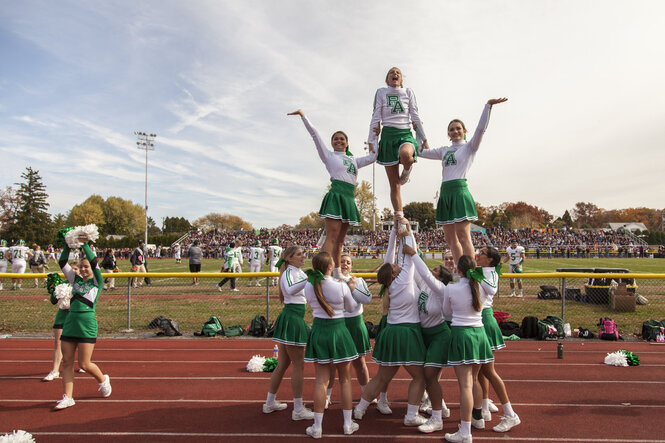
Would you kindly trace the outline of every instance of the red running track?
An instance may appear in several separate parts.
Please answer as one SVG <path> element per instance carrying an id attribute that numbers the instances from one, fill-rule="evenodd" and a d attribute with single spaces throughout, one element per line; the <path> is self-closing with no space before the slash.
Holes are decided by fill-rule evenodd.
<path id="1" fill-rule="evenodd" d="M 92 359 L 111 377 L 114 392 L 110 398 L 102 398 L 93 379 L 85 374 L 76 374 L 74 397 L 77 403 L 74 407 L 56 412 L 51 409 L 62 396 L 61 379 L 48 383 L 39 382 L 51 367 L 52 340 L 11 338 L 0 341 L 0 435 L 19 428 L 31 432 L 38 442 L 96 441 L 103 442 L 227 441 L 258 442 L 308 439 L 304 432 L 310 421 L 293 422 L 290 418 L 292 407 L 289 371 L 278 393 L 278 399 L 290 403 L 287 410 L 265 415 L 260 409 L 267 393 L 269 373 L 247 373 L 245 364 L 254 355 L 272 355 L 273 342 L 268 339 L 211 338 L 100 339 Z M 521 341 L 506 343 L 508 348 L 497 353 L 496 367 L 505 382 L 515 410 L 523 423 L 504 435 L 490 430 L 500 419 L 496 413 L 485 430 L 472 430 L 475 441 L 628 442 L 665 442 L 665 433 L 662 418 L 665 412 L 665 346 L 638 342 L 565 341 L 563 359 L 557 359 L 556 342 Z M 453 369 L 444 369 L 441 382 L 452 417 L 445 420 L 443 432 L 424 434 L 401 424 L 406 411 L 407 373 L 401 369 L 391 384 L 388 394 L 393 416 L 380 415 L 372 406 L 360 423 L 360 430 L 352 436 L 342 436 L 342 416 L 337 388 L 333 392 L 333 405 L 325 413 L 323 425 L 324 441 L 341 438 L 356 441 L 390 441 L 441 440 L 445 432 L 456 432 L 459 419 L 458 389 Z M 623 348 L 636 353 L 642 362 L 640 367 L 614 367 L 603 364 L 605 355 Z M 314 367 L 306 363 L 304 400 L 311 407 Z M 355 384 L 354 398 L 359 399 L 361 389 Z M 376 365 L 370 362 L 370 374 L 376 373 Z"/>

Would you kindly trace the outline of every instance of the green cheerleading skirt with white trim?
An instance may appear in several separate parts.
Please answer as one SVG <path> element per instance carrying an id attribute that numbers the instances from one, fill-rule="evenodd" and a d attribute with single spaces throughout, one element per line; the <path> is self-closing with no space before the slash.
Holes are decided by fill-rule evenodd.
<path id="1" fill-rule="evenodd" d="M 408 323 L 392 324 L 388 323 L 381 331 L 380 335 L 375 342 L 372 360 L 381 365 L 387 366 L 418 365 L 423 365 L 426 351 L 421 330 L 420 323 Z"/>
<path id="2" fill-rule="evenodd" d="M 451 337 L 448 355 L 448 365 L 452 366 L 468 364 L 483 364 L 491 362 L 494 360 L 493 354 L 488 341 L 487 336 L 483 327 L 457 326 L 451 326 Z"/>
<path id="3" fill-rule="evenodd" d="M 358 356 L 364 356 L 370 353 L 371 349 L 371 346 L 368 332 L 363 319 L 363 315 L 361 314 L 354 317 L 345 318 L 345 324 L 354 342 Z"/>
<path id="4" fill-rule="evenodd" d="M 79 312 L 75 311 L 74 312 L 70 311 L 65 318 L 62 334 L 63 339 L 69 338 L 82 339 L 96 339 L 98 334 L 98 324 L 94 311 Z"/>
<path id="5" fill-rule="evenodd" d="M 478 220 L 478 216 L 474 200 L 468 189 L 466 179 L 456 179 L 442 182 L 440 187 L 439 198 L 436 211 L 436 225 L 442 225 L 451 224 L 467 220 L 472 221 Z"/>
<path id="6" fill-rule="evenodd" d="M 327 364 L 331 363 L 336 364 L 355 360 L 358 356 L 354 342 L 343 318 L 335 319 L 327 319 L 314 317 L 312 329 L 307 342 L 304 360 L 307 362 L 312 362 L 322 364 Z"/>
<path id="7" fill-rule="evenodd" d="M 485 331 L 492 351 L 502 349 L 506 347 L 501 330 L 493 314 L 492 308 L 485 308 L 482 312 L 482 319 Z"/>
<path id="8" fill-rule="evenodd" d="M 404 144 L 408 143 L 414 145 L 414 155 L 417 160 L 418 150 L 419 146 L 410 129 L 400 129 L 388 126 L 384 126 L 381 132 L 381 136 L 378 149 L 377 162 L 381 165 L 388 166 L 400 164 L 399 152 L 399 148 Z"/>
<path id="9" fill-rule="evenodd" d="M 425 367 L 433 367 L 442 368 L 448 366 L 448 351 L 450 343 L 451 331 L 447 323 L 444 321 L 439 325 L 428 328 L 422 328 L 422 334 L 425 346 L 426 346 Z"/>
<path id="10" fill-rule="evenodd" d="M 298 346 L 306 346 L 308 338 L 308 331 L 304 319 L 305 312 L 306 308 L 306 304 L 285 304 L 283 310 L 276 319 L 274 332 L 273 341 L 287 345 Z"/>
<path id="11" fill-rule="evenodd" d="M 354 199 L 355 189 L 355 185 L 339 180 L 332 180 L 331 188 L 324 197 L 319 212 L 319 217 L 324 218 L 329 218 L 342 221 L 342 223 L 347 223 L 353 226 L 360 226 L 360 216 Z"/>

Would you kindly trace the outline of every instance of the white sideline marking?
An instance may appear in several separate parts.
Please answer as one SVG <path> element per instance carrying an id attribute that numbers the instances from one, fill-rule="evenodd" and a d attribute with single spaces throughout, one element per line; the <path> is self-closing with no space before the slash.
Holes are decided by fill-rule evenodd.
<path id="1" fill-rule="evenodd" d="M 274 437 L 287 438 L 302 438 L 307 436 L 303 433 L 295 434 L 271 433 L 202 433 L 198 432 L 186 433 L 152 432 L 32 432 L 32 436 L 143 436 L 176 437 L 194 437 L 227 438 L 259 437 L 264 438 Z M 645 443 L 656 442 L 661 443 L 665 442 L 665 440 L 655 440 L 651 439 L 645 440 L 631 439 L 553 438 L 534 437 L 530 438 L 523 437 L 521 438 L 511 436 L 510 441 L 564 442 L 582 442 Z M 371 439 L 380 439 L 385 440 L 388 436 L 384 434 L 382 435 L 362 435 L 322 434 L 326 438 L 336 438 L 360 440 Z M 390 439 L 409 440 L 441 440 L 441 435 L 433 435 L 415 434 L 396 435 L 390 435 Z M 474 440 L 492 440 L 496 441 L 499 434 L 497 436 L 491 437 L 474 436 Z"/>

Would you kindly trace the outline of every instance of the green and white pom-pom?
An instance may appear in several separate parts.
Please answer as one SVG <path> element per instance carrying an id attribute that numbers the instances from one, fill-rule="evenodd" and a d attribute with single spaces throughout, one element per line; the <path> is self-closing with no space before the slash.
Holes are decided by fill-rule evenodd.
<path id="1" fill-rule="evenodd" d="M 263 371 L 266 372 L 273 372 L 277 366 L 278 360 L 279 359 L 272 357 L 268 358 L 266 358 L 266 359 L 263 366 Z"/>
<path id="2" fill-rule="evenodd" d="M 266 358 L 259 355 L 254 355 L 247 364 L 247 371 L 252 372 L 263 372 L 263 368 Z"/>
<path id="3" fill-rule="evenodd" d="M 66 282 L 55 287 L 54 291 L 54 295 L 57 300 L 57 304 L 60 309 L 66 310 L 70 308 L 70 302 L 72 295 L 72 286 Z"/>
<path id="4" fill-rule="evenodd" d="M 635 354 L 629 351 L 625 350 L 621 350 L 618 352 L 622 352 L 626 355 L 626 359 L 629 366 L 638 366 L 640 365 L 640 361 L 639 357 Z"/>
<path id="5" fill-rule="evenodd" d="M 84 236 L 89 241 L 95 242 L 99 236 L 97 225 L 93 224 L 83 226 L 78 226 L 67 232 L 65 236 L 65 240 L 68 246 L 72 249 L 76 249 L 81 248 L 82 244 L 78 238 Z"/>
<path id="6" fill-rule="evenodd" d="M 23 430 L 15 430 L 11 433 L 8 433 L 0 436 L 0 443 L 35 443 L 35 440 L 31 434 Z"/>
<path id="7" fill-rule="evenodd" d="M 628 365 L 627 359 L 625 354 L 621 351 L 617 351 L 612 353 L 608 353 L 605 358 L 604 363 L 609 365 L 627 367 Z"/>

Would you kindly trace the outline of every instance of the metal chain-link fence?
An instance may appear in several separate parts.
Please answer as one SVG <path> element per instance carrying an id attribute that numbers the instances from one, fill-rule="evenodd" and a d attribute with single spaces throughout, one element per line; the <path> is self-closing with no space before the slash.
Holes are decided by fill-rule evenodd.
<path id="1" fill-rule="evenodd" d="M 256 314 L 263 314 L 271 323 L 282 310 L 277 287 L 266 284 L 268 279 L 276 280 L 277 274 L 263 272 L 259 273 L 124 273 L 104 274 L 105 279 L 114 277 L 113 290 L 109 279 L 98 301 L 96 309 L 100 334 L 113 334 L 132 329 L 136 333 L 149 332 L 148 324 L 158 316 L 168 317 L 177 322 L 180 330 L 184 335 L 199 331 L 203 323 L 212 315 L 217 316 L 225 326 L 247 326 Z M 499 291 L 494 300 L 494 311 L 506 313 L 507 320 L 521 323 L 523 316 L 535 316 L 542 319 L 549 315 L 559 316 L 573 328 L 583 327 L 597 332 L 600 317 L 610 317 L 615 320 L 623 337 L 640 334 L 643 321 L 665 319 L 665 274 L 620 274 L 577 273 L 505 274 L 501 276 Z M 49 333 L 58 307 L 51 304 L 44 283 L 45 274 L 1 274 L 5 286 L 0 293 L 0 332 L 5 333 Z M 627 289 L 632 295 L 613 307 L 610 287 L 613 280 L 627 282 Z M 374 301 L 365 307 L 364 320 L 378 323 L 381 316 L 381 304 Z M 356 274 L 366 279 L 373 294 L 378 297 L 379 285 L 375 283 L 376 273 Z M 519 292 L 519 283 L 515 281 L 515 295 L 511 296 L 510 277 L 521 277 L 522 297 Z M 11 278 L 21 282 L 21 289 L 12 290 Z M 309 309 L 305 321 L 313 321 Z M 235 291 L 231 288 L 235 278 Z M 35 287 L 35 276 L 39 287 Z"/>

